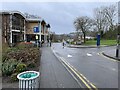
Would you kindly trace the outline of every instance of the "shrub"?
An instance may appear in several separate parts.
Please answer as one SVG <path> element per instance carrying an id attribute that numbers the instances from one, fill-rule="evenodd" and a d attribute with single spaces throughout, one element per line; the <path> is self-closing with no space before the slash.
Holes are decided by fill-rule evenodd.
<path id="1" fill-rule="evenodd" d="M 16 47 L 19 49 L 23 49 L 27 46 L 22 42 L 20 43 L 18 43 Z"/>
<path id="2" fill-rule="evenodd" d="M 2 57 L 2 62 L 6 62 L 4 61 L 8 60 L 7 55 L 3 54 Z"/>
<path id="3" fill-rule="evenodd" d="M 18 64 L 16 68 L 16 72 L 20 72 L 18 73 L 25 71 L 27 68 L 26 64 L 21 63 L 19 64 Z"/>
<path id="4" fill-rule="evenodd" d="M 3 62 L 2 67 L 2 73 L 4 77 L 4 75 L 8 76 L 12 74 L 15 70 L 16 67 L 18 63 L 19 62 L 15 59 L 10 59 L 7 61 Z"/>
<path id="5" fill-rule="evenodd" d="M 26 66 L 29 68 L 34 68 L 35 67 L 35 63 L 33 62 L 30 63 Z"/>
<path id="6" fill-rule="evenodd" d="M 17 72 L 15 73 L 13 73 L 10 78 L 11 82 L 18 81 L 17 75 L 20 73 Z"/>
<path id="7" fill-rule="evenodd" d="M 96 36 L 94 39 L 95 40 L 97 40 Z"/>

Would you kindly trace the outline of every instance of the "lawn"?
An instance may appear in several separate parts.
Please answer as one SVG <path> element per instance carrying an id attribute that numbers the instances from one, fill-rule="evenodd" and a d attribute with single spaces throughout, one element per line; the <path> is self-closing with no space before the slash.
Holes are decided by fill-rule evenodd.
<path id="1" fill-rule="evenodd" d="M 100 43 L 100 45 L 116 45 L 117 44 L 116 40 L 101 40 Z M 98 41 L 94 40 L 90 40 L 86 41 L 87 42 L 83 45 L 96 45 L 96 42 Z"/>

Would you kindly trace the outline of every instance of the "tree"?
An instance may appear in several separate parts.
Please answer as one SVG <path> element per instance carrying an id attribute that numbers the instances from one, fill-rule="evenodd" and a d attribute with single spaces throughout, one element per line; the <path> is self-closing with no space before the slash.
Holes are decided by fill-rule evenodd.
<path id="1" fill-rule="evenodd" d="M 115 5 L 111 5 L 109 6 L 103 6 L 99 8 L 95 8 L 94 11 L 94 25 L 96 26 L 98 33 L 100 33 L 103 38 L 103 34 L 108 31 L 110 30 L 114 30 L 114 25 L 115 19 L 117 12 L 116 13 L 117 10 Z"/>
<path id="2" fill-rule="evenodd" d="M 85 37 L 86 37 L 86 33 L 91 27 L 93 23 L 92 24 L 92 19 L 90 19 L 90 18 L 86 16 L 81 16 L 83 17 L 78 17 L 74 22 L 74 24 L 77 32 L 78 31 L 82 31 L 82 32 L 84 36 L 84 44 L 86 42 Z"/>
<path id="3" fill-rule="evenodd" d="M 112 30 L 114 30 L 114 26 L 115 18 L 117 14 L 117 7 L 115 5 L 111 5 L 109 6 L 104 8 L 103 12 L 104 12 L 108 25 L 109 23 L 109 28 Z"/>
<path id="4" fill-rule="evenodd" d="M 99 8 L 95 8 L 94 11 L 94 25 L 96 26 L 97 30 L 98 33 L 103 34 L 104 32 L 105 31 L 106 31 L 108 24 L 107 25 L 107 20 L 105 16 L 104 9 L 103 7 Z"/>

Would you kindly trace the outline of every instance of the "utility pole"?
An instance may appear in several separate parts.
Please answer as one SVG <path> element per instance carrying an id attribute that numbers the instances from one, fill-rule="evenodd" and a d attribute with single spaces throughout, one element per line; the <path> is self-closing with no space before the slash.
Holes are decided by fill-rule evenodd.
<path id="1" fill-rule="evenodd" d="M 48 25 L 46 26 L 48 30 L 48 34 L 49 36 L 48 35 L 49 41 L 50 47 L 51 45 L 50 34 L 50 24 L 46 24 Z"/>
<path id="2" fill-rule="evenodd" d="M 118 9 L 118 20 L 117 33 L 117 41 L 116 54 L 116 58 L 119 58 L 120 54 L 119 50 L 120 48 L 120 10 Z M 118 7 L 119 9 L 120 7 L 120 2 L 118 2 Z"/>
<path id="3" fill-rule="evenodd" d="M 117 40 L 116 54 L 116 57 L 119 58 L 120 54 L 119 50 L 120 48 L 120 26 L 119 24 L 117 30 L 118 28 Z"/>
<path id="4" fill-rule="evenodd" d="M 41 22 L 40 20 L 38 25 L 39 31 L 39 42 L 41 48 Z"/>

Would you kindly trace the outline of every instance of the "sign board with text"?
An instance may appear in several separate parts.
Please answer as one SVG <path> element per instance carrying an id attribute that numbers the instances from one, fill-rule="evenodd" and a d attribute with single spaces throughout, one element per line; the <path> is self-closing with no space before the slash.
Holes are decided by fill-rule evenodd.
<path id="1" fill-rule="evenodd" d="M 39 27 L 34 27 L 33 29 L 34 33 L 39 33 Z"/>

